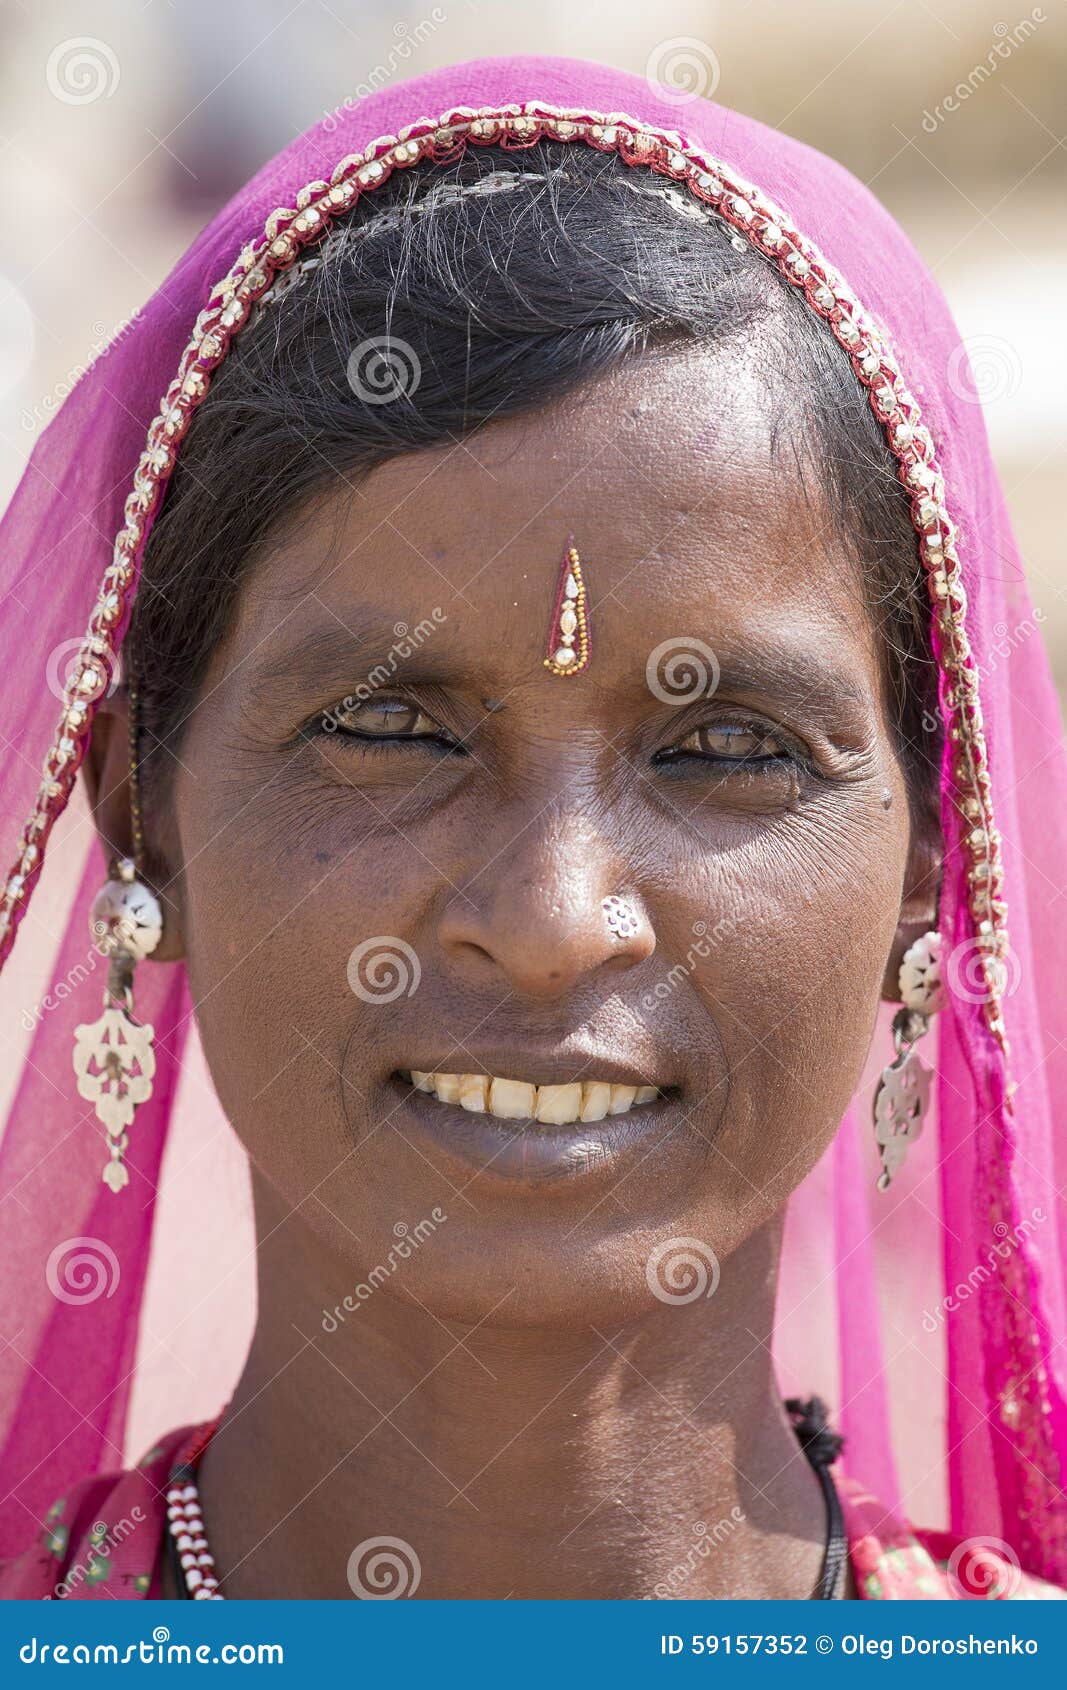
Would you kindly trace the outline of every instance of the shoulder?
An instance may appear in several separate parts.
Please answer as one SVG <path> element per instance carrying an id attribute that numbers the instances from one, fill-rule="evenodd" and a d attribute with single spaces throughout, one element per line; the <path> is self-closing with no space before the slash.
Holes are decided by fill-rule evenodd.
<path id="1" fill-rule="evenodd" d="M 869 1599 L 996 1600 L 1067 1599 L 1067 1591 L 1023 1570 L 1012 1547 L 1002 1540 L 988 1536 L 960 1538 L 948 1532 L 916 1528 L 899 1520 L 858 1483 L 847 1479 L 838 1483 L 849 1543 L 849 1551 L 858 1597 Z"/>
<path id="2" fill-rule="evenodd" d="M 192 1430 L 181 1427 L 160 1440 L 133 1468 L 92 1476 L 69 1488 L 52 1503 L 31 1546 L 15 1559 L 0 1565 L 0 1599 L 137 1599 L 151 1594 L 166 1521 L 165 1487 L 173 1461 Z"/>

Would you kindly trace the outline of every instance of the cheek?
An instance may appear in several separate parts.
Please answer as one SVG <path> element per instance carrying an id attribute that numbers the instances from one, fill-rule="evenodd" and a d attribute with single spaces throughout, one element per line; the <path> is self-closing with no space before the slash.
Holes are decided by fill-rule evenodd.
<path id="1" fill-rule="evenodd" d="M 407 863 L 411 853 L 395 837 L 362 836 L 354 813 L 312 826 L 288 814 L 289 804 L 279 802 L 246 810 L 238 851 L 232 827 L 220 835 L 218 813 L 194 808 L 183 818 L 182 839 L 189 866 L 183 877 L 183 906 L 188 970 L 204 1051 L 224 1110 L 257 1165 L 294 1204 L 353 1154 L 353 1123 L 363 1119 L 365 1083 L 375 1069 L 373 1053 L 383 1026 L 416 979 L 419 966 L 407 941 L 420 906 L 420 884 Z"/>
<path id="2" fill-rule="evenodd" d="M 903 800 L 886 813 L 879 800 L 849 796 L 832 819 L 785 819 L 741 847 L 711 860 L 701 893 L 704 905 L 687 942 L 688 986 L 721 1039 L 721 1057 L 708 1076 L 709 1169 L 723 1225 L 738 1238 L 785 1201 L 828 1145 L 860 1079 L 878 1010 L 883 973 L 899 917 L 908 832 Z M 676 912 L 679 924 L 693 914 L 695 888 Z"/>

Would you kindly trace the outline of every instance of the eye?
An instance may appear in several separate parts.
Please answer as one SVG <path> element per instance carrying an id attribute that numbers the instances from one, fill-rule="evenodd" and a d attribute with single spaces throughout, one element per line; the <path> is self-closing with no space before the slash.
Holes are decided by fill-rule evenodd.
<path id="1" fill-rule="evenodd" d="M 665 754 L 669 757 L 694 756 L 717 762 L 751 765 L 794 760 L 791 752 L 782 739 L 766 726 L 740 721 L 722 721 L 700 726 Z"/>
<path id="2" fill-rule="evenodd" d="M 457 743 L 435 719 L 402 696 L 376 693 L 365 700 L 347 698 L 316 719 L 315 727 L 318 732 L 359 740 L 372 741 L 398 740 L 402 741 L 433 740 L 453 748 Z"/>

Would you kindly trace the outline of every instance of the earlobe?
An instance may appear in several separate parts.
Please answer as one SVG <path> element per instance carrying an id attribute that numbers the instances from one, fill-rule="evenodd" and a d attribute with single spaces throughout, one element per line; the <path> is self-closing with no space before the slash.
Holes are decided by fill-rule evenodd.
<path id="1" fill-rule="evenodd" d="M 884 972 L 881 994 L 884 1002 L 901 1003 L 899 976 L 905 953 L 926 933 L 937 929 L 942 860 L 940 843 L 919 841 L 913 844 L 908 865 L 908 874 L 897 927 Z"/>
<path id="2" fill-rule="evenodd" d="M 137 879 L 156 897 L 162 910 L 162 936 L 151 957 L 156 961 L 175 961 L 184 957 L 181 912 L 171 890 L 173 880 L 142 837 L 141 806 L 141 769 L 132 756 L 131 714 L 136 715 L 136 697 L 131 711 L 130 689 L 121 687 L 99 704 L 82 770 L 96 826 L 111 871 L 121 860 L 133 861 Z"/>

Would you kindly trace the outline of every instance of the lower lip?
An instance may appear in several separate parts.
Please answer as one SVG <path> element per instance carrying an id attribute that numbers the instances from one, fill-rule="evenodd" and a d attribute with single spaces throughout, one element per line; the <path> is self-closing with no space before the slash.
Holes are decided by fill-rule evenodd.
<path id="1" fill-rule="evenodd" d="M 557 1125 L 501 1119 L 441 1102 L 394 1076 L 391 1083 L 401 1099 L 400 1108 L 390 1112 L 397 1125 L 400 1109 L 421 1136 L 463 1169 L 502 1183 L 536 1186 L 565 1182 L 584 1185 L 595 1176 L 617 1175 L 629 1159 L 646 1154 L 670 1132 L 677 1101 L 669 1094 L 598 1122 Z"/>

